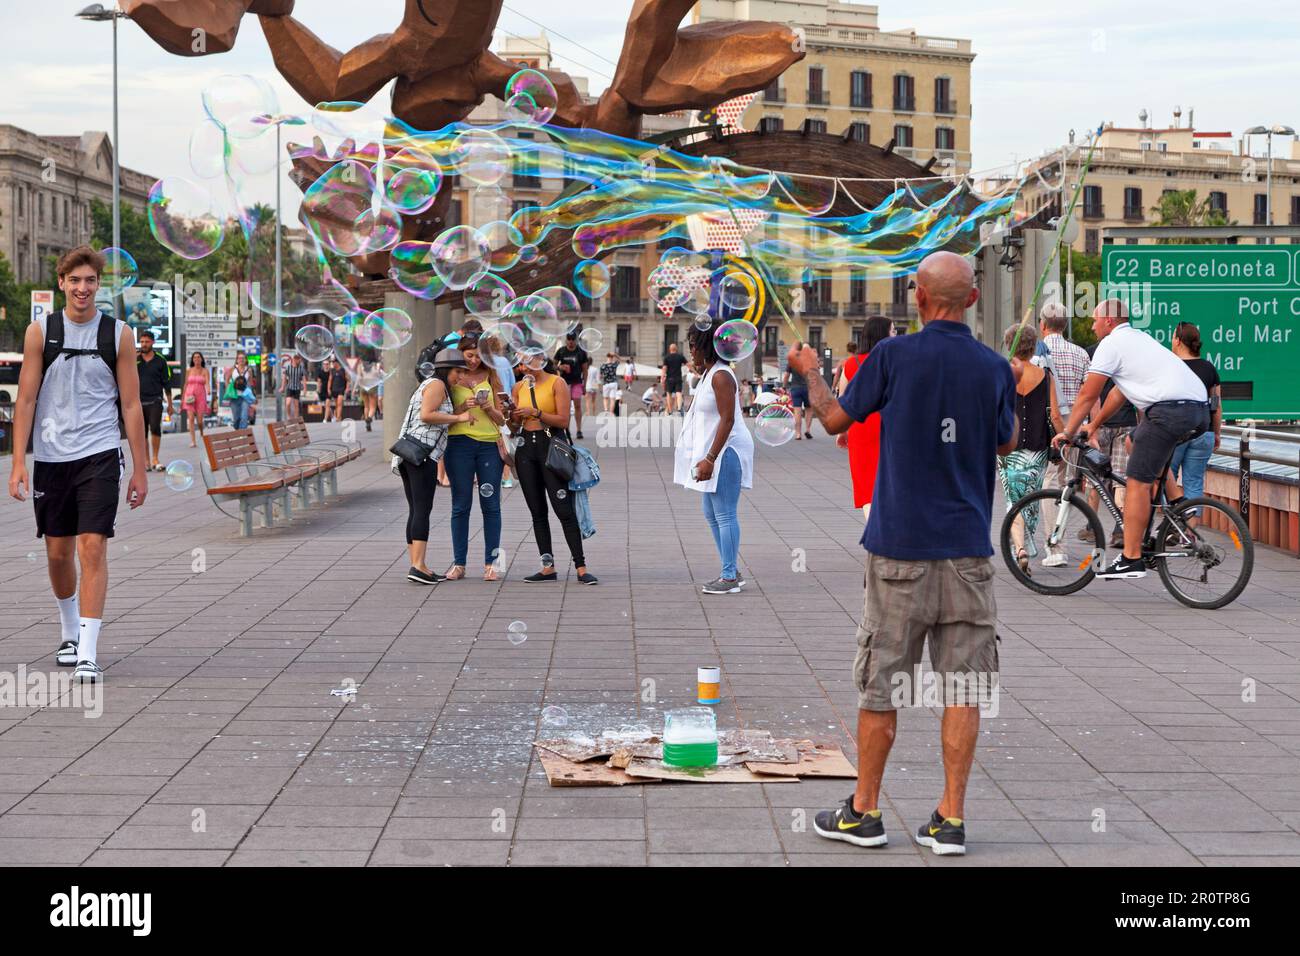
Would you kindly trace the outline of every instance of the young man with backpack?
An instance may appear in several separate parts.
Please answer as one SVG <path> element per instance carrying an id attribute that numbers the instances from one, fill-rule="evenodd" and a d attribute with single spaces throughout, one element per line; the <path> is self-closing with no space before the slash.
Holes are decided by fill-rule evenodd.
<path id="1" fill-rule="evenodd" d="M 16 500 L 26 500 L 29 489 L 34 503 L 38 536 L 46 539 L 48 569 L 62 624 L 62 642 L 55 657 L 61 666 L 75 666 L 75 678 L 83 682 L 103 680 L 96 651 L 108 585 L 107 540 L 113 536 L 121 479 L 126 469 L 120 443 L 124 429 L 131 450 L 132 470 L 126 497 L 131 510 L 143 504 L 147 494 L 145 434 L 133 337 L 125 323 L 102 315 L 94 305 L 104 264 L 103 256 L 86 245 L 67 252 L 57 264 L 58 284 L 66 299 L 65 308 L 33 323 L 27 329 L 14 418 L 14 452 L 8 491 Z M 33 466 L 29 477 L 26 455 L 31 439 Z M 78 559 L 82 573 L 78 598 Z"/>

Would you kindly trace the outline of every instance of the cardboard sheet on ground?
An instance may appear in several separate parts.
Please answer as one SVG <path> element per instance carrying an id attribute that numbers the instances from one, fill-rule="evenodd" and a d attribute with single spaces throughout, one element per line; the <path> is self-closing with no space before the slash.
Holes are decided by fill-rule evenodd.
<path id="1" fill-rule="evenodd" d="M 806 740 L 774 739 L 765 731 L 725 731 L 719 735 L 719 765 L 708 768 L 677 768 L 662 763 L 662 747 L 658 740 L 634 742 L 621 739 L 615 747 L 589 737 L 544 740 L 534 743 L 551 786 L 618 786 L 664 782 L 719 783 L 793 783 L 804 777 L 855 778 L 856 772 L 838 746 Z"/>

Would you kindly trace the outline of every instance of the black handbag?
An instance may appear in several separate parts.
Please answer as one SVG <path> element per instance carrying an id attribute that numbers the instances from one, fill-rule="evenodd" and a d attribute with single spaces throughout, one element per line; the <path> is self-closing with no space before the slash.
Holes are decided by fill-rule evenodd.
<path id="1" fill-rule="evenodd" d="M 548 427 L 549 446 L 545 462 L 545 466 L 567 484 L 575 474 L 577 457 L 566 429 L 562 434 Z M 534 387 L 530 382 L 530 396 L 534 408 L 539 408 Z"/>
<path id="2" fill-rule="evenodd" d="M 413 438 L 407 436 L 398 439 L 389 451 L 406 463 L 417 468 L 423 466 L 428 460 L 433 448 Z"/>

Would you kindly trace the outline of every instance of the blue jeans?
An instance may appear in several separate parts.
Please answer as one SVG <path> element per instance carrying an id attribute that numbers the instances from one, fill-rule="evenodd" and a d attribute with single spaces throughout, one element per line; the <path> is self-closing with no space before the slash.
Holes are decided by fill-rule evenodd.
<path id="1" fill-rule="evenodd" d="M 232 416 L 232 427 L 235 429 L 243 429 L 248 427 L 248 407 L 249 403 L 243 399 L 235 398 L 230 400 L 230 405 Z"/>
<path id="2" fill-rule="evenodd" d="M 1196 438 L 1177 446 L 1170 465 L 1170 473 L 1177 475 L 1181 471 L 1180 482 L 1187 498 L 1201 497 L 1204 493 L 1204 480 L 1207 467 L 1214 445 L 1214 431 L 1209 431 Z"/>
<path id="3" fill-rule="evenodd" d="M 478 478 L 478 497 L 484 525 L 485 565 L 493 564 L 498 559 L 501 527 L 500 496 L 500 483 L 504 467 L 496 442 L 484 442 L 466 435 L 449 436 L 443 460 L 452 491 L 451 525 L 453 544 L 453 564 L 463 566 L 467 563 L 469 520 L 476 489 L 473 479 Z M 488 495 L 483 492 L 489 487 L 493 490 Z"/>
<path id="4" fill-rule="evenodd" d="M 741 488 L 742 470 L 738 455 L 732 448 L 724 450 L 718 465 L 716 491 L 703 493 L 703 512 L 712 532 L 722 563 L 721 579 L 730 581 L 738 578 L 737 567 L 740 533 L 737 511 Z"/>

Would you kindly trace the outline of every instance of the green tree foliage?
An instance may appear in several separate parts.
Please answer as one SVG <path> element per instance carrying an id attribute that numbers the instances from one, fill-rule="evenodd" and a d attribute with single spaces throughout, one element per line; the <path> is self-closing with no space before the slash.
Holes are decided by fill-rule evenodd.
<path id="1" fill-rule="evenodd" d="M 147 216 L 126 204 L 120 204 L 120 246 L 137 262 L 140 280 L 164 280 L 170 277 L 169 266 L 174 258 L 173 254 L 155 239 L 150 229 Z M 112 245 L 113 234 L 111 205 L 98 200 L 91 200 L 92 234 L 91 244 L 99 250 Z"/>
<path id="2" fill-rule="evenodd" d="M 1174 190 L 1164 193 L 1157 204 L 1151 210 L 1156 220 L 1156 225 L 1164 227 L 1194 227 L 1231 225 L 1222 211 L 1211 209 L 1208 198 L 1199 200 L 1196 189 Z M 1205 244 L 1214 241 L 1209 239 L 1158 239 L 1159 244 Z"/>

